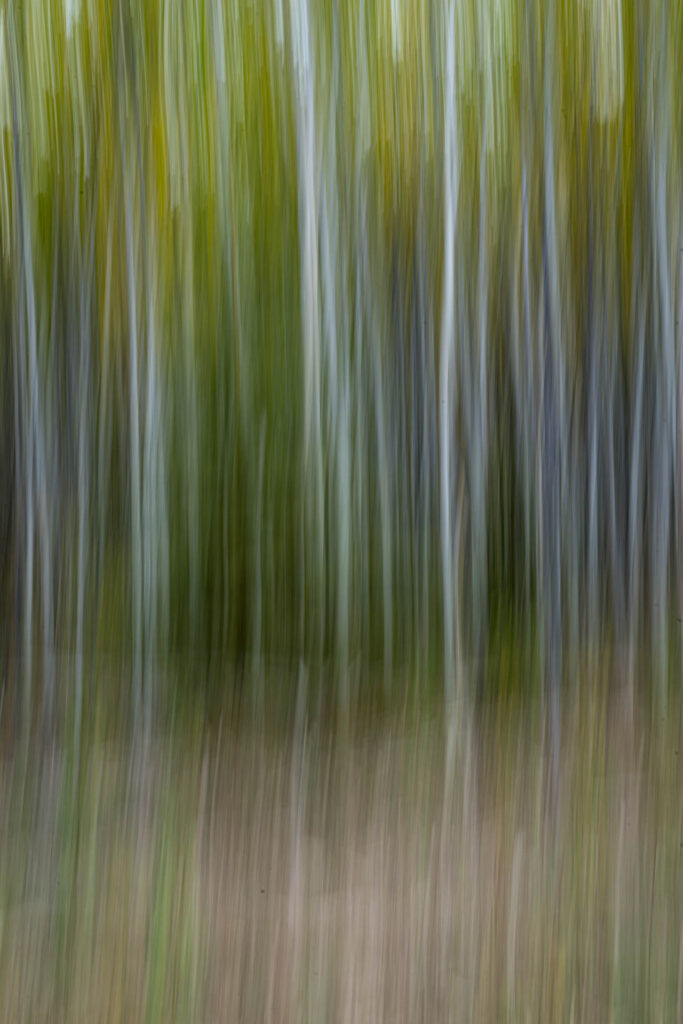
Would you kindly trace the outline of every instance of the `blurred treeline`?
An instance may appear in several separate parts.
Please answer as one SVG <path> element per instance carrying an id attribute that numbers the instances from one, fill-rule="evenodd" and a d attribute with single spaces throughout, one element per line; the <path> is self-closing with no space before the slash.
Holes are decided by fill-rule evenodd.
<path id="1" fill-rule="evenodd" d="M 677 628 L 683 596 L 683 4 L 678 0 L 178 0 L 3 0 L 0 4 L 0 604 L 3 645 L 30 680 L 55 650 L 74 654 L 80 700 L 84 656 L 111 655 L 131 663 L 137 700 L 157 664 L 189 650 L 260 666 L 272 661 L 334 661 L 342 694 L 349 664 L 382 666 L 385 680 L 404 667 L 456 689 L 463 665 L 484 660 L 493 642 L 531 651 L 544 676 L 560 677 L 576 653 L 608 644 L 623 649 L 631 672 L 644 651 L 664 688 L 682 652 Z"/>

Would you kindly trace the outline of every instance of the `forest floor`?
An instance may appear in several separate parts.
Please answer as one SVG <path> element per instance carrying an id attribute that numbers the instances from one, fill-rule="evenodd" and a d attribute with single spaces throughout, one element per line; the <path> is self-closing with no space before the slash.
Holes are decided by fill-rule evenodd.
<path id="1" fill-rule="evenodd" d="M 210 726 L 183 724 L 142 740 L 83 737 L 77 772 L 70 747 L 36 741 L 35 750 L 0 750 L 0 1018 L 4 1021 L 671 1021 L 683 1019 L 683 758 L 680 701 L 670 702 L 666 715 L 629 702 L 622 692 L 597 698 L 586 689 L 564 699 L 555 786 L 546 718 L 540 703 L 529 699 L 431 708 L 429 714 L 399 714 L 356 730 L 324 728 L 303 714 L 291 730 L 271 730 L 222 718 Z"/>

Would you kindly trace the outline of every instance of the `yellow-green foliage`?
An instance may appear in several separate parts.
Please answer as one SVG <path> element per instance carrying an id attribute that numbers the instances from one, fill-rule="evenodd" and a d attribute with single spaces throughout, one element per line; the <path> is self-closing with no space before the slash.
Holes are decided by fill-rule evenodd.
<path id="1" fill-rule="evenodd" d="M 77 648 L 107 634 L 106 567 L 119 558 L 126 578 L 128 628 L 111 640 L 138 657 L 189 644 L 249 654 L 354 655 L 419 662 L 446 632 L 480 655 L 490 610 L 549 629 L 542 610 L 551 592 L 562 595 L 562 632 L 590 605 L 601 623 L 668 603 L 677 564 L 676 517 L 654 526 L 655 508 L 674 506 L 681 483 L 675 434 L 653 424 L 664 401 L 669 423 L 680 417 L 680 248 L 683 238 L 683 3 L 654 0 L 563 0 L 556 4 L 510 0 L 144 0 L 4 0 L 0 7 L 0 205 L 4 427 L 14 439 L 0 468 L 11 520 L 4 550 L 8 603 L 32 647 L 35 630 Z M 641 413 L 637 413 L 640 316 L 647 340 Z M 643 466 L 661 450 L 661 476 L 634 473 L 633 444 Z M 648 531 L 647 545 L 633 554 L 633 517 Z M 444 593 L 455 587 L 454 624 L 444 620 Z"/>

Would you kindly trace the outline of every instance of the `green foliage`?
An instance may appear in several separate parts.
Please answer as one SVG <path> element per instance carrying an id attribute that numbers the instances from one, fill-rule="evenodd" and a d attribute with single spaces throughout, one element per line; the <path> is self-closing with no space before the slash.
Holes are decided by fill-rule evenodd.
<path id="1" fill-rule="evenodd" d="M 0 7 L 0 292 L 2 421 L 0 546 L 4 645 L 30 663 L 32 650 L 118 651 L 132 662 L 137 689 L 153 663 L 195 650 L 257 667 L 264 660 L 294 662 L 383 665 L 387 680 L 400 665 L 425 678 L 453 652 L 458 665 L 492 655 L 501 637 L 519 629 L 540 648 L 590 645 L 593 630 L 634 637 L 643 622 L 661 654 L 679 588 L 681 305 L 683 110 L 680 86 L 683 7 L 680 3 L 479 3 L 220 0 L 129 2 L 125 0 L 42 0 Z"/>

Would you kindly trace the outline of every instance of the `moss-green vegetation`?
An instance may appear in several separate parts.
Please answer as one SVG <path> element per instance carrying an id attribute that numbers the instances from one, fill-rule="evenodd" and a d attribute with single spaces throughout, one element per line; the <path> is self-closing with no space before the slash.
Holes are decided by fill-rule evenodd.
<path id="1" fill-rule="evenodd" d="M 34 659 L 42 682 L 53 651 L 74 654 L 78 703 L 91 666 L 116 656 L 131 666 L 136 704 L 143 707 L 154 667 L 186 656 L 241 664 L 257 679 L 260 665 L 333 664 L 343 699 L 351 666 L 361 664 L 388 690 L 396 670 L 420 680 L 444 676 L 450 696 L 470 663 L 509 662 L 516 644 L 539 673 L 518 670 L 518 679 L 563 675 L 566 653 L 593 649 L 597 637 L 628 648 L 631 667 L 645 648 L 665 684 L 681 651 L 674 624 L 682 590 L 683 196 L 682 3 L 500 2 L 246 0 L 7 2 L 0 3 L 0 506 L 2 645 L 32 680 Z"/>

